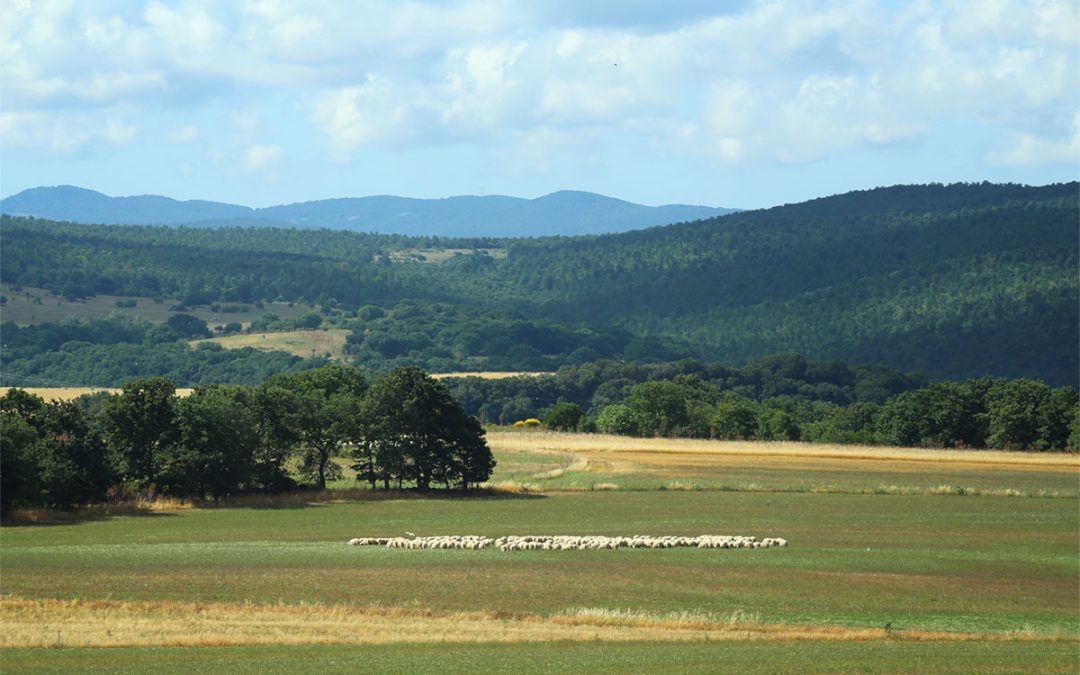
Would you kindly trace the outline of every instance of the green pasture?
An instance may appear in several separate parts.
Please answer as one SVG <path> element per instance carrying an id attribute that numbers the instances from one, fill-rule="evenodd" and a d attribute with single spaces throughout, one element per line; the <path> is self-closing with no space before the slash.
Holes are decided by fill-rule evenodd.
<path id="1" fill-rule="evenodd" d="M 0 287 L 0 291 L 7 299 L 0 312 L 4 321 L 12 321 L 21 326 L 34 325 L 49 322 L 60 322 L 71 318 L 78 319 L 100 318 L 116 313 L 161 324 L 176 312 L 168 309 L 179 301 L 168 298 L 159 303 L 148 297 L 124 298 L 120 296 L 100 295 L 85 299 L 72 301 L 52 294 L 47 289 L 24 287 L 16 293 L 11 284 L 3 283 Z M 275 314 L 284 319 L 296 317 L 315 310 L 313 306 L 301 303 L 270 302 L 260 309 L 247 302 L 248 311 L 235 313 L 213 312 L 209 306 L 196 306 L 184 311 L 205 321 L 212 326 L 232 322 L 236 322 L 246 325 L 268 313 Z M 116 301 L 136 300 L 136 307 L 116 307 Z M 221 303 L 227 305 L 243 305 L 238 303 Z"/>
<path id="2" fill-rule="evenodd" d="M 454 644 L 209 648 L 8 650 L 3 655 L 4 670 L 45 673 L 225 673 L 307 672 L 330 673 L 556 673 L 581 672 L 778 673 L 837 672 L 956 673 L 1076 672 L 1078 659 L 1075 642 L 907 643 L 900 641 L 862 642 L 770 642 L 652 643 Z"/>
<path id="3" fill-rule="evenodd" d="M 890 622 L 898 630 L 911 629 L 1076 635 L 1078 631 L 1080 514 L 1075 500 L 942 495 L 921 496 L 697 491 L 613 491 L 534 496 L 381 500 L 275 509 L 220 508 L 107 518 L 75 524 L 4 527 L 1 559 L 4 594 L 48 598 L 346 603 L 551 614 L 582 607 L 670 612 L 699 611 L 721 618 L 737 615 L 765 622 L 875 627 Z M 792 545 L 784 549 L 742 550 L 683 549 L 505 553 L 497 551 L 417 551 L 348 547 L 345 542 L 353 536 L 399 535 L 406 530 L 420 534 L 683 534 L 718 533 L 786 537 Z"/>

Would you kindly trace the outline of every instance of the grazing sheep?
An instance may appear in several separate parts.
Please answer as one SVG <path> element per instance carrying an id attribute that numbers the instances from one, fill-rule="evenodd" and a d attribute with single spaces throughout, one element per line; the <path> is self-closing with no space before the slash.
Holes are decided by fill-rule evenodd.
<path id="1" fill-rule="evenodd" d="M 656 537 L 640 535 L 611 537 L 596 535 L 584 536 L 562 535 L 528 535 L 524 536 L 510 535 L 494 539 L 481 535 L 452 535 L 421 537 L 406 533 L 412 537 L 361 537 L 350 539 L 347 543 L 352 546 L 381 546 L 414 550 L 447 550 L 451 549 L 478 550 L 493 547 L 501 551 L 544 550 L 612 550 L 620 548 L 640 548 L 661 549 L 681 547 L 692 547 L 702 549 L 730 549 L 735 548 L 752 549 L 789 546 L 786 539 L 774 537 L 759 540 L 751 536 L 733 535 L 667 536 Z"/>

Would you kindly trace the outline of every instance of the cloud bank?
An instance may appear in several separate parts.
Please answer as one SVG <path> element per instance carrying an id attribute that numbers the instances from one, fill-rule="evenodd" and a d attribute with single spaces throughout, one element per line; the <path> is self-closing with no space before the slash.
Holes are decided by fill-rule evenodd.
<path id="1" fill-rule="evenodd" d="M 73 155 L 154 139 L 164 143 L 232 148 L 236 164 L 251 172 L 274 166 L 296 151 L 297 137 L 318 139 L 317 153 L 343 164 L 368 152 L 468 145 L 501 157 L 527 157 L 534 166 L 555 167 L 611 144 L 633 142 L 661 153 L 735 167 L 808 163 L 860 149 L 915 143 L 941 127 L 975 125 L 985 130 L 984 159 L 989 164 L 1023 167 L 1078 163 L 1080 12 L 1074 0 L 885 3 L 788 1 L 659 3 L 633 0 L 595 2 L 500 0 L 327 2 L 307 0 L 179 0 L 175 2 L 12 0 L 0 8 L 0 89 L 3 93 L 0 138 L 3 147 L 50 156 Z M 267 121 L 258 132 L 240 130 L 226 118 L 248 111 Z M 188 122 L 193 110 L 211 119 L 206 124 Z"/>

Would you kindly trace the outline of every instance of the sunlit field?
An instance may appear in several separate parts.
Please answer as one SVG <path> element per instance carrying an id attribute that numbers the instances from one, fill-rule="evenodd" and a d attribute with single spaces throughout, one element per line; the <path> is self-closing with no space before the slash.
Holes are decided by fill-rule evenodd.
<path id="1" fill-rule="evenodd" d="M 501 489 L 540 492 L 575 490 L 709 490 L 875 494 L 985 494 L 1009 497 L 1063 497 L 1075 499 L 1080 495 L 1080 456 L 1067 454 L 945 450 L 775 442 L 723 441 L 621 437 L 597 434 L 564 434 L 533 430 L 519 431 L 489 430 L 488 440 L 500 459 L 492 483 Z"/>
<path id="2" fill-rule="evenodd" d="M 172 671 L 321 670 L 554 672 L 567 670 L 745 672 L 864 670 L 914 672 L 1075 672 L 1080 644 L 1080 522 L 1078 457 L 743 443 L 732 444 L 495 431 L 488 434 L 499 464 L 490 489 L 465 496 L 373 493 L 359 487 L 278 498 L 236 498 L 216 504 L 165 504 L 158 508 L 97 508 L 64 517 L 38 513 L 38 523 L 3 526 L 1 612 L 4 671 L 141 671 L 152 663 Z M 729 534 L 786 538 L 785 548 L 721 550 L 685 548 L 550 551 L 416 550 L 347 546 L 353 536 L 402 536 L 406 531 L 421 536 L 456 534 L 698 535 Z"/>
<path id="3" fill-rule="evenodd" d="M 117 394 L 121 392 L 121 388 L 95 387 L 27 387 L 19 386 L 18 388 L 28 393 L 39 397 L 46 401 L 70 401 L 84 395 L 90 395 L 103 392 Z M 190 388 L 176 388 L 176 394 L 181 397 L 189 395 L 194 389 Z M 0 387 L 0 394 L 5 393 L 9 387 Z"/>
<path id="4" fill-rule="evenodd" d="M 303 358 L 325 357 L 337 361 L 344 361 L 346 357 L 343 350 L 349 331 L 345 329 L 330 329 L 326 330 L 304 330 L 263 333 L 240 334 L 192 341 L 188 344 L 194 347 L 203 342 L 213 342 L 227 349 L 239 349 L 249 347 L 262 351 L 282 351 Z"/>

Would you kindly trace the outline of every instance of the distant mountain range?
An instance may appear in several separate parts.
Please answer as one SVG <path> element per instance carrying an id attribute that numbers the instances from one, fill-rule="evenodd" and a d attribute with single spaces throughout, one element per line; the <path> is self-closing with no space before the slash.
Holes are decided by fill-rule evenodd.
<path id="1" fill-rule="evenodd" d="M 499 196 L 461 196 L 438 199 L 418 199 L 390 196 L 330 199 L 259 208 L 201 200 L 182 201 L 155 195 L 112 197 L 76 186 L 32 187 L 0 201 L 0 213 L 92 224 L 186 225 L 208 227 L 230 226 L 319 228 L 418 236 L 474 237 L 526 237 L 535 236 L 605 234 L 714 217 L 731 213 L 736 209 L 677 204 L 651 207 L 587 192 L 561 191 L 534 199 Z"/>

